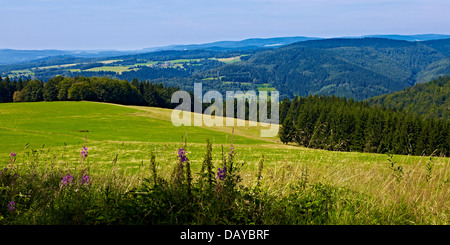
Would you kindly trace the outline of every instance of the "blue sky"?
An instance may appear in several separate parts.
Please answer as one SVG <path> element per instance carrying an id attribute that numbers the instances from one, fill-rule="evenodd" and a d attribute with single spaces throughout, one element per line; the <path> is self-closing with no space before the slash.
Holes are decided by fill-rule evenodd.
<path id="1" fill-rule="evenodd" d="M 129 50 L 176 44 L 187 44 L 202 43 L 225 40 L 239 40 L 257 37 L 303 36 L 324 37 L 334 37 L 376 34 L 426 34 L 431 33 L 450 34 L 450 1 L 446 0 L 343 0 L 339 1 L 321 0 L 148 0 L 117 1 L 111 0 L 0 0 L 0 48 L 27 49 L 109 49 Z"/>

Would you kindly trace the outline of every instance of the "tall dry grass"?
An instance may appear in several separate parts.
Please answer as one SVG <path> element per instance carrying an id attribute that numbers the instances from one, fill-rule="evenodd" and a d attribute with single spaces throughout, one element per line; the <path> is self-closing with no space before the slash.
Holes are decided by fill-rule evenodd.
<path id="1" fill-rule="evenodd" d="M 349 203 L 354 200 L 353 212 L 349 212 L 348 208 L 335 217 L 334 223 L 340 224 L 375 223 L 402 223 L 403 221 L 407 224 L 450 224 L 450 159 L 441 157 L 423 157 L 418 161 L 411 163 L 404 160 L 404 156 L 398 158 L 386 156 L 386 162 L 371 163 L 321 164 L 305 161 L 300 158 L 297 162 L 279 162 L 263 173 L 264 178 L 263 185 L 270 193 L 280 196 L 284 196 L 290 194 L 290 187 L 301 183 L 306 184 L 323 183 L 346 191 L 341 194 L 343 202 Z M 394 160 L 396 167 L 401 166 L 401 173 L 392 169 L 389 160 Z M 370 217 L 374 217 L 383 212 L 383 220 L 375 220 L 370 221 Z"/>

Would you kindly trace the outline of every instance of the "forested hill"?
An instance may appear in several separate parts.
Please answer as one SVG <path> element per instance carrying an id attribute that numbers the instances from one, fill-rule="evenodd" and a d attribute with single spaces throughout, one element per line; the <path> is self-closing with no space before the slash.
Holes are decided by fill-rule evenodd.
<path id="1" fill-rule="evenodd" d="M 295 95 L 304 96 L 316 94 L 343 96 L 360 100 L 383 94 L 401 90 L 420 82 L 428 81 L 440 75 L 450 75 L 450 65 L 447 48 L 450 43 L 450 39 L 433 42 L 414 42 L 376 38 L 365 38 L 361 39 L 329 39 L 300 42 L 276 49 L 257 52 L 246 61 L 216 68 L 223 80 L 234 82 L 268 83 L 283 95 L 291 98 Z"/>
<path id="2" fill-rule="evenodd" d="M 283 143 L 293 142 L 306 147 L 339 151 L 347 151 L 417 155 L 423 155 L 427 156 L 434 155 L 449 156 L 450 150 L 450 122 L 434 118 L 425 118 L 418 115 L 410 114 L 400 111 L 395 111 L 380 107 L 371 106 L 366 102 L 357 101 L 331 96 L 316 96 L 296 97 L 291 101 L 284 99 L 280 107 L 280 118 L 282 125 L 279 133 L 280 139 Z"/>
<path id="3" fill-rule="evenodd" d="M 423 41 L 409 41 L 380 38 L 349 38 L 345 39 L 325 39 L 296 42 L 285 46 L 246 50 L 235 49 L 225 50 L 208 49 L 184 50 L 170 50 L 104 58 L 83 58 L 63 56 L 52 57 L 22 64 L 0 65 L 0 74 L 4 79 L 8 76 L 13 80 L 32 80 L 37 79 L 45 82 L 58 75 L 66 77 L 109 77 L 115 79 L 131 81 L 135 79 L 157 83 L 190 91 L 194 83 L 201 82 L 204 88 L 217 90 L 223 93 L 230 90 L 279 90 L 281 98 L 288 97 L 315 95 L 332 95 L 360 100 L 398 91 L 411 86 L 450 74 L 450 39 Z"/>
<path id="4" fill-rule="evenodd" d="M 417 113 L 428 117 L 439 118 L 446 120 L 450 120 L 450 76 L 444 76 L 426 83 L 421 83 L 405 89 L 402 91 L 375 97 L 368 99 L 367 102 L 372 105 L 379 105 L 390 108 L 397 109 L 401 109 L 409 113 Z"/>

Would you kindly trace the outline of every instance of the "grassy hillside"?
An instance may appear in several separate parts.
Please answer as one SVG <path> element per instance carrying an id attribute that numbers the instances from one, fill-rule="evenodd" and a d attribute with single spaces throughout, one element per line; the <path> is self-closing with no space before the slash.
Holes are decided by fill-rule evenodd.
<path id="1" fill-rule="evenodd" d="M 49 147 L 56 146 L 79 144 L 83 142 L 86 135 L 90 142 L 179 142 L 182 136 L 188 134 L 189 142 L 194 143 L 204 143 L 206 138 L 210 137 L 213 142 L 220 144 L 229 144 L 231 129 L 227 132 L 222 132 L 204 127 L 176 127 L 171 124 L 171 110 L 157 108 L 137 107 L 128 107 L 110 104 L 87 102 L 81 102 L 48 102 L 26 103 L 6 103 L 0 104 L 1 121 L 0 148 L 2 152 L 22 149 L 28 142 L 32 148 L 37 148 L 45 144 Z M 261 143 L 261 140 L 246 137 L 242 137 L 237 134 L 235 138 L 235 144 L 254 144 Z"/>
<path id="2" fill-rule="evenodd" d="M 449 224 L 449 185 L 450 171 L 448 158 L 400 156 L 347 152 L 326 151 L 281 144 L 276 138 L 259 138 L 260 127 L 235 127 L 233 150 L 231 147 L 231 127 L 173 127 L 170 120 L 171 110 L 154 108 L 87 102 L 37 102 L 33 103 L 0 103 L 0 157 L 1 171 L 0 207 L 0 224 L 233 224 Z M 186 199 L 185 178 L 181 189 L 177 188 L 177 169 L 181 147 L 185 149 L 190 165 L 193 197 Z M 206 138 L 212 141 L 211 160 L 215 189 L 203 189 L 201 173 L 204 165 Z M 236 179 L 224 182 L 223 189 L 220 181 L 215 179 L 217 168 L 223 168 L 223 158 L 230 160 L 232 149 Z M 153 186 L 153 179 L 174 187 L 166 194 L 159 192 L 160 185 Z M 85 145 L 90 152 L 86 157 L 80 156 L 80 151 Z M 181 144 L 181 137 L 187 134 L 187 145 Z M 220 195 L 221 191 L 230 191 L 229 195 Z M 82 181 L 89 176 L 89 185 Z M 16 156 L 9 156 L 13 150 Z"/>

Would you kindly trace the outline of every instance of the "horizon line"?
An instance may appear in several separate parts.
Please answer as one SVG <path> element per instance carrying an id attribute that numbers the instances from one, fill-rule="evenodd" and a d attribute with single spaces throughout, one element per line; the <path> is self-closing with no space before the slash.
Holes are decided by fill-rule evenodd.
<path id="1" fill-rule="evenodd" d="M 101 49 L 103 48 L 94 49 L 75 49 L 67 48 L 69 49 L 60 48 L 62 49 L 54 48 L 32 49 L 14 48 L 0 48 L 0 50 L 30 51 L 55 51 L 88 52 L 128 52 L 143 51 L 146 49 L 152 49 L 165 48 L 173 46 L 181 46 L 200 45 L 211 44 L 221 42 L 237 42 L 255 39 L 259 39 L 262 40 L 266 39 L 287 38 L 304 38 L 327 39 L 334 39 L 347 38 L 351 39 L 364 38 L 378 38 L 375 36 L 397 36 L 401 37 L 416 36 L 425 36 L 429 35 L 444 36 L 448 36 L 450 39 L 450 34 L 434 33 L 407 34 L 397 34 L 394 33 L 390 34 L 371 34 L 357 35 L 335 36 L 318 37 L 314 36 L 284 36 L 262 37 L 251 37 L 243 39 L 235 40 L 218 40 L 209 42 L 195 43 L 176 44 L 176 43 L 164 45 L 152 46 L 140 48 L 121 49 L 119 48 L 109 48 Z M 437 39 L 430 39 L 428 40 L 448 39 L 446 38 L 439 38 Z M 409 42 L 420 41 L 424 41 L 422 40 L 414 40 Z M 397 38 L 392 40 L 398 40 Z M 393 39 L 391 38 L 385 38 L 388 39 Z M 402 40 L 405 41 L 410 41 L 408 40 Z"/>

